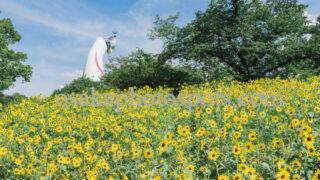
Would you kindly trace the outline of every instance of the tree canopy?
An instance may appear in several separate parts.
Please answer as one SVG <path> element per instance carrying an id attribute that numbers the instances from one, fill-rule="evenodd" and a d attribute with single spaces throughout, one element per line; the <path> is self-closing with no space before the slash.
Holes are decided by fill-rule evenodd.
<path id="1" fill-rule="evenodd" d="M 27 65 L 23 63 L 27 58 L 27 55 L 21 52 L 15 51 L 9 48 L 9 46 L 16 43 L 20 41 L 21 37 L 14 27 L 10 19 L 6 18 L 0 20 L 0 92 L 8 88 L 14 84 L 18 78 L 21 78 L 25 81 L 29 81 L 31 77 L 32 73 L 32 69 L 30 65 Z"/>
<path id="2" fill-rule="evenodd" d="M 63 88 L 55 90 L 52 95 L 66 94 L 77 93 L 90 93 L 92 90 L 93 87 L 95 89 L 93 90 L 102 91 L 108 88 L 99 82 L 97 82 L 93 81 L 88 78 L 84 77 L 81 77 L 77 79 L 74 79 L 71 83 L 64 86 Z"/>
<path id="3" fill-rule="evenodd" d="M 217 61 L 233 72 L 236 79 L 246 81 L 257 78 L 276 75 L 282 70 L 291 64 L 306 61 L 313 61 L 314 65 L 319 67 L 319 22 L 315 25 L 311 25 L 305 14 L 306 10 L 306 6 L 297 2 L 297 0 L 269 0 L 265 1 L 259 0 L 212 0 L 209 5 L 206 11 L 196 13 L 196 18 L 185 26 L 180 28 L 174 25 L 177 16 L 171 16 L 167 19 L 156 18 L 155 25 L 151 32 L 151 38 L 157 38 L 164 39 L 164 50 L 160 55 L 160 60 L 165 61 L 172 59 L 181 59 L 204 62 Z"/>
<path id="4" fill-rule="evenodd" d="M 115 60 L 118 64 L 112 68 L 110 72 L 105 75 L 102 80 L 102 83 L 110 87 L 116 87 L 122 89 L 128 88 L 133 86 L 138 87 L 148 86 L 154 88 L 160 86 L 164 86 L 176 88 L 181 84 L 186 83 L 198 83 L 202 81 L 200 75 L 196 73 L 197 72 L 190 67 L 184 66 L 179 66 L 175 67 L 169 64 L 160 62 L 158 61 L 158 57 L 159 56 L 144 52 L 142 49 L 138 49 L 138 50 L 130 54 L 131 55 L 116 58 Z"/>

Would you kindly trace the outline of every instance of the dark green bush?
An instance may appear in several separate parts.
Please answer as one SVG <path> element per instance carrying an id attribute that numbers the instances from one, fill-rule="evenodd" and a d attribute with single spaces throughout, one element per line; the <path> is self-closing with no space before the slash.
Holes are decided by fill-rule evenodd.
<path id="1" fill-rule="evenodd" d="M 144 51 L 140 49 L 128 56 L 116 58 L 117 65 L 108 73 L 102 78 L 102 83 L 109 87 L 124 89 L 131 87 L 139 87 L 148 86 L 154 88 L 161 86 L 167 87 L 178 88 L 182 84 L 186 84 L 199 83 L 203 82 L 203 80 L 200 73 L 199 73 L 194 69 L 189 66 L 185 65 L 174 66 L 170 64 L 159 62 L 156 55 L 149 54 L 144 52 Z"/>
<path id="2" fill-rule="evenodd" d="M 62 94 L 81 93 L 87 93 L 91 92 L 93 88 L 97 91 L 101 91 L 106 89 L 106 88 L 101 82 L 97 82 L 93 81 L 88 78 L 84 77 L 80 77 L 80 78 L 74 80 L 69 84 L 62 88 L 54 91 L 53 94 L 53 95 Z"/>

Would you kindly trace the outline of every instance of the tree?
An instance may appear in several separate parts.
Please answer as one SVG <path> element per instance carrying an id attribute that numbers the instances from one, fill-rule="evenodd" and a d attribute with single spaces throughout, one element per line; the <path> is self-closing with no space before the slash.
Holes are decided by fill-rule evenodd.
<path id="1" fill-rule="evenodd" d="M 26 99 L 28 98 L 24 95 L 18 93 L 14 93 L 11 95 L 6 95 L 0 94 L 0 102 L 5 105 L 9 105 L 7 104 L 11 103 L 15 104 L 20 102 L 25 99 Z M 0 106 L 1 108 L 1 103 Z"/>
<path id="2" fill-rule="evenodd" d="M 311 53 L 313 53 L 312 56 L 313 64 L 314 64 L 313 68 L 317 74 L 320 74 L 320 15 L 317 19 L 317 23 L 313 26 L 311 27 L 310 32 L 311 36 L 310 38 L 310 42 L 312 43 L 311 47 L 312 47 Z"/>
<path id="3" fill-rule="evenodd" d="M 131 87 L 139 87 L 148 86 L 154 88 L 161 86 L 165 86 L 174 88 L 178 88 L 180 84 L 189 83 L 194 83 L 201 82 L 202 80 L 199 74 L 195 73 L 195 70 L 188 66 L 180 66 L 174 67 L 167 63 L 163 63 L 158 61 L 158 56 L 147 53 L 140 49 L 139 49 L 128 56 L 119 57 L 114 60 L 118 63 L 112 70 L 103 77 L 102 82 L 106 86 L 119 88 L 124 89 Z"/>
<path id="4" fill-rule="evenodd" d="M 304 79 L 311 76 L 316 75 L 320 75 L 320 23 L 320 17 L 319 17 L 317 22 L 313 25 L 309 27 L 309 34 L 305 34 L 305 38 L 307 38 L 309 42 L 309 49 L 310 47 L 309 54 L 310 59 L 306 59 L 302 61 L 296 61 L 283 68 L 279 71 L 279 75 L 284 77 L 291 76 L 302 78 Z"/>
<path id="5" fill-rule="evenodd" d="M 207 58 L 200 61 L 188 60 L 187 62 L 183 59 L 175 59 L 180 60 L 179 63 L 185 68 L 189 69 L 193 69 L 193 73 L 197 73 L 204 81 L 209 81 L 222 79 L 225 77 L 231 77 L 232 73 L 229 68 L 222 64 L 214 58 Z M 181 28 L 176 25 L 175 22 L 179 17 L 179 13 L 174 14 L 176 15 L 172 15 L 165 19 L 161 19 L 160 16 L 156 16 L 153 29 L 151 29 L 148 35 L 149 39 L 154 40 L 158 38 L 163 41 L 165 48 L 168 44 L 173 43 L 177 39 L 177 35 Z M 159 61 L 159 63 L 164 63 L 167 61 Z M 159 58 L 161 59 L 161 53 Z M 198 71 L 194 71 L 195 68 Z"/>
<path id="6" fill-rule="evenodd" d="M 101 91 L 105 90 L 106 88 L 104 85 L 99 82 L 97 82 L 93 81 L 88 78 L 84 77 L 80 77 L 80 78 L 74 80 L 69 84 L 68 84 L 62 88 L 54 91 L 52 95 L 64 94 L 79 93 L 89 93 L 94 87 L 94 90 Z"/>
<path id="7" fill-rule="evenodd" d="M 1 19 L 0 22 L 0 93 L 14 84 L 18 78 L 22 78 L 24 82 L 25 81 L 29 81 L 32 74 L 32 67 L 23 63 L 27 58 L 26 54 L 19 52 L 14 51 L 8 46 L 20 41 L 21 37 L 18 32 L 16 32 L 12 23 L 10 19 Z"/>
<path id="8" fill-rule="evenodd" d="M 190 61 L 198 61 L 202 62 L 211 61 L 218 61 L 219 66 L 223 64 L 226 70 L 230 70 L 236 79 L 246 81 L 257 78 L 276 75 L 283 68 L 291 64 L 314 59 L 317 51 L 319 52 L 319 46 L 320 41 L 316 42 L 307 38 L 306 35 L 311 33 L 313 26 L 309 24 L 305 15 L 306 6 L 298 3 L 297 0 L 269 0 L 265 1 L 261 0 L 211 0 L 207 10 L 203 12 L 200 11 L 196 13 L 196 17 L 192 22 L 181 28 L 173 28 L 174 19 L 161 20 L 157 19 L 152 33 L 156 38 L 165 39 L 164 49 L 159 58 L 163 61 L 171 59 L 184 59 Z M 171 31 L 162 31 L 166 27 L 171 28 Z"/>

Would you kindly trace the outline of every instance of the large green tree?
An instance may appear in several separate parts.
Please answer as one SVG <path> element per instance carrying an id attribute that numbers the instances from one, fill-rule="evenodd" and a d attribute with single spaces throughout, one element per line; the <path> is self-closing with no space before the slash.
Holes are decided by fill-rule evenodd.
<path id="1" fill-rule="evenodd" d="M 0 93 L 14 84 L 14 83 L 18 78 L 22 78 L 25 81 L 29 81 L 32 74 L 32 70 L 31 66 L 24 64 L 24 62 L 27 58 L 26 54 L 21 52 L 17 52 L 9 48 L 9 46 L 20 41 L 21 37 L 14 27 L 10 19 L 0 19 Z"/>
<path id="2" fill-rule="evenodd" d="M 112 68 L 110 72 L 105 75 L 102 80 L 102 83 L 110 87 L 114 87 L 124 89 L 131 87 L 139 87 L 148 86 L 154 88 L 159 86 L 163 86 L 177 88 L 182 84 L 198 83 L 202 81 L 201 75 L 196 73 L 198 72 L 189 66 L 173 66 L 167 63 L 162 63 L 158 61 L 158 56 L 144 52 L 142 49 L 138 49 L 138 50 L 134 52 L 127 56 L 115 58 L 116 65 Z"/>
<path id="3" fill-rule="evenodd" d="M 180 28 L 174 25 L 177 16 L 172 16 L 165 20 L 158 18 L 156 19 L 155 26 L 151 32 L 151 37 L 164 40 L 164 50 L 159 57 L 164 61 L 171 59 L 183 59 L 191 61 L 198 61 L 210 64 L 214 64 L 209 62 L 220 62 L 215 65 L 231 71 L 235 78 L 245 81 L 262 77 L 276 75 L 291 64 L 306 61 L 314 61 L 319 60 L 318 52 L 319 52 L 318 30 L 315 25 L 310 25 L 305 14 L 306 10 L 306 6 L 298 3 L 296 0 L 211 0 L 206 11 L 196 13 L 196 18 L 185 26 Z"/>

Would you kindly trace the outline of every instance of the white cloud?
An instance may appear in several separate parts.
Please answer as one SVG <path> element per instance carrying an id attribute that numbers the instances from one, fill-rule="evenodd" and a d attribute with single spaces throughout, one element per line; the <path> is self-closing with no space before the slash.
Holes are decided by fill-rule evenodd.
<path id="1" fill-rule="evenodd" d="M 50 15 L 45 12 L 36 10 L 30 9 L 20 4 L 13 1 L 3 1 L 1 5 L 3 8 L 4 6 L 4 12 L 8 12 L 12 14 L 20 17 L 24 19 L 25 20 L 40 24 L 47 27 L 54 29 L 57 31 L 65 33 L 69 33 L 73 35 L 82 36 L 90 38 L 94 37 L 95 36 L 90 33 L 80 28 L 80 29 L 75 25 L 71 22 L 67 23 L 65 23 L 56 19 Z"/>
<path id="2" fill-rule="evenodd" d="M 74 70 L 76 71 L 68 72 L 64 72 L 60 75 L 62 78 L 71 79 L 75 79 L 81 77 L 83 73 L 83 70 Z"/>
<path id="3" fill-rule="evenodd" d="M 45 62 L 43 62 L 36 65 L 33 65 L 34 72 L 30 82 L 26 83 L 21 83 L 23 82 L 19 81 L 11 88 L 7 91 L 5 93 L 7 94 L 11 94 L 15 92 L 20 92 L 18 93 L 24 94 L 28 96 L 39 95 L 37 94 L 49 95 L 54 91 L 52 90 L 59 88 L 60 86 L 65 84 L 71 82 L 78 72 L 79 71 L 71 71 L 73 70 L 67 68 L 63 69 L 52 65 Z"/>
<path id="4" fill-rule="evenodd" d="M 117 30 L 119 33 L 119 41 L 123 47 L 118 47 L 124 49 L 123 54 L 128 53 L 133 50 L 137 47 L 142 44 L 146 47 L 154 47 L 158 49 L 159 42 L 149 41 L 146 36 L 148 30 L 152 27 L 153 21 L 153 17 L 143 16 L 145 15 L 134 13 L 130 13 L 129 19 L 125 20 L 120 20 L 112 19 L 107 16 L 102 16 L 102 15 L 95 17 L 95 16 L 91 19 L 80 19 L 74 18 L 72 21 L 63 19 L 59 19 L 52 16 L 44 11 L 34 9 L 27 6 L 24 6 L 14 1 L 3 1 L 0 5 L 4 7 L 5 11 L 25 20 L 34 23 L 39 24 L 43 26 L 52 30 L 54 35 L 63 36 L 68 35 L 79 41 L 83 42 L 84 41 L 88 43 L 94 39 L 98 36 L 102 36 L 111 33 L 112 30 Z M 70 14 L 66 14 L 66 16 L 72 16 L 71 12 Z M 134 42 L 137 45 L 133 45 Z"/>
<path id="5" fill-rule="evenodd" d="M 317 16 L 313 14 L 311 14 L 307 11 L 305 11 L 304 14 L 305 18 L 306 16 L 308 21 L 309 20 L 311 25 L 312 25 L 316 24 L 317 20 Z"/>

